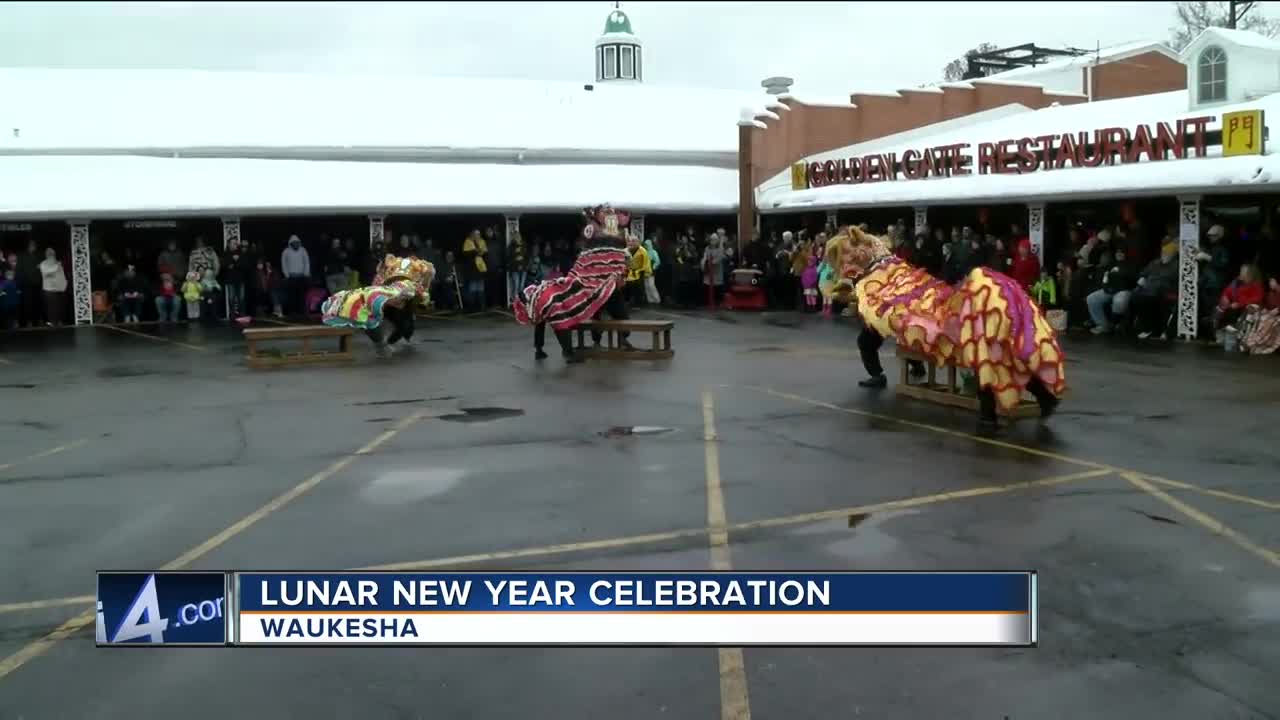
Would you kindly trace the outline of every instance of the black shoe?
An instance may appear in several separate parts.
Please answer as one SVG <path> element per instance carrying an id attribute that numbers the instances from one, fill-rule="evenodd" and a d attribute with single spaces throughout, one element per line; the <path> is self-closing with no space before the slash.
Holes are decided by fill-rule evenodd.
<path id="1" fill-rule="evenodd" d="M 541 349 L 535 349 L 535 360 L 543 360 L 547 358 L 548 354 Z"/>
<path id="2" fill-rule="evenodd" d="M 865 379 L 858 382 L 858 386 L 865 388 L 883 388 L 887 387 L 887 378 L 884 374 L 880 374 Z"/>

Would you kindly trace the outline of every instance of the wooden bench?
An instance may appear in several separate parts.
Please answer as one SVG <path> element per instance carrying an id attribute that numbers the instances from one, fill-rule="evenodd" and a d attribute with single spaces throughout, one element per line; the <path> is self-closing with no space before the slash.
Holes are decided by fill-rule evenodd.
<path id="1" fill-rule="evenodd" d="M 248 351 L 246 360 L 249 367 L 261 368 L 323 362 L 346 362 L 355 360 L 352 345 L 353 329 L 318 325 L 268 328 L 250 328 L 243 331 Z M 302 346 L 300 351 L 284 352 L 277 350 L 261 350 L 260 343 L 278 340 L 301 340 Z M 312 344 L 314 338 L 338 338 L 338 347 L 336 351 L 315 349 Z"/>
<path id="2" fill-rule="evenodd" d="M 949 364 L 945 366 L 947 378 L 945 384 L 937 382 L 938 368 L 931 358 L 912 352 L 897 350 L 900 366 L 900 378 L 895 387 L 897 394 L 915 399 L 978 411 L 979 401 L 976 395 L 964 392 L 959 380 L 959 373 L 955 366 Z M 1014 418 L 1038 417 L 1040 413 L 1039 405 L 1025 395 L 1018 406 L 1004 415 Z M 923 364 L 927 373 L 923 380 L 913 380 L 910 375 L 909 364 L 914 361 Z"/>
<path id="3" fill-rule="evenodd" d="M 674 354 L 671 343 L 671 333 L 675 323 L 668 321 L 627 320 L 599 320 L 582 323 L 576 327 L 575 353 L 581 353 L 586 357 L 595 357 L 607 359 L 629 359 L 649 360 L 673 358 Z M 628 350 L 621 347 L 620 336 L 621 332 L 640 333 L 648 332 L 653 336 L 651 349 L 636 349 Z M 604 347 L 587 346 L 585 334 L 592 331 L 601 331 L 606 341 Z"/>

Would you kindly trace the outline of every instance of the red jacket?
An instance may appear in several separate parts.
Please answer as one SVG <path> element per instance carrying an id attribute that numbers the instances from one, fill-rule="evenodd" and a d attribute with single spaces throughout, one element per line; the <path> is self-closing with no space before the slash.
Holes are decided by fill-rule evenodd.
<path id="1" fill-rule="evenodd" d="M 1034 255 L 1029 255 L 1025 257 L 1016 257 L 1012 262 L 1012 267 L 1010 276 L 1018 282 L 1023 288 L 1028 290 L 1038 281 L 1040 273 L 1040 266 L 1038 258 Z"/>
<path id="2" fill-rule="evenodd" d="M 1233 281 L 1222 293 L 1219 301 L 1220 305 L 1226 306 L 1237 304 L 1243 307 L 1262 303 L 1264 298 L 1263 284 L 1259 282 L 1249 283 L 1243 283 L 1238 279 Z"/>

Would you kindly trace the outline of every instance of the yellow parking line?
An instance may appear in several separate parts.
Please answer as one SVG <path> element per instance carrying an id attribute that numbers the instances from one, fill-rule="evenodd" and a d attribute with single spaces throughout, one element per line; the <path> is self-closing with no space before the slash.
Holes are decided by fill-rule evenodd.
<path id="1" fill-rule="evenodd" d="M 1240 503 L 1247 504 L 1271 510 L 1280 510 L 1280 502 L 1276 502 L 1209 488 L 1187 483 L 1150 475 L 1142 474 L 1144 479 L 1170 487 Z"/>
<path id="2" fill-rule="evenodd" d="M 161 567 L 160 570 L 175 570 L 183 568 L 253 525 L 351 464 L 356 458 L 370 453 L 423 417 L 424 413 L 418 412 L 406 417 L 359 449 L 321 470 L 201 544 Z M 67 621 L 45 636 L 28 644 L 0 662 L 0 679 L 4 678 L 30 661 L 46 652 L 60 641 L 95 622 L 96 610 L 92 608 Z"/>
<path id="3" fill-rule="evenodd" d="M 705 527 L 559 544 L 358 567 L 351 571 L 408 571 L 460 567 L 479 564 L 656 544 L 711 535 L 713 532 L 732 533 L 813 523 L 831 519 L 911 508 L 982 497 L 1109 476 L 1109 471 L 1095 470 L 1050 477 L 1029 481 L 990 486 L 905 498 L 867 505 L 853 506 L 735 523 L 717 527 Z M 0 605 L 0 614 L 50 607 L 92 603 L 93 596 L 70 597 Z"/>
<path id="4" fill-rule="evenodd" d="M 127 329 L 112 325 L 96 325 L 98 327 L 129 335 L 149 339 L 154 341 L 167 343 L 192 350 L 201 351 L 207 350 L 207 348 L 200 346 L 186 343 Z"/>
<path id="5" fill-rule="evenodd" d="M 61 453 L 75 448 L 85 444 L 90 441 L 91 437 L 85 437 L 71 442 L 60 445 L 4 464 L 0 464 L 0 472 L 3 472 L 14 467 L 39 459 Z"/>
<path id="6" fill-rule="evenodd" d="M 1259 557 L 1273 566 L 1280 568 L 1280 554 L 1258 545 L 1230 527 L 1215 518 L 1184 502 L 1173 497 L 1150 482 L 1139 473 L 1124 472 L 1120 476 L 1136 487 L 1173 508 L 1210 531 L 1225 538 L 1246 551 Z"/>
<path id="7" fill-rule="evenodd" d="M 731 571 L 732 566 L 724 498 L 719 466 L 718 443 L 714 417 L 714 399 L 712 391 L 708 389 L 702 392 L 702 406 L 704 425 L 704 452 L 707 493 L 707 523 L 710 530 L 709 537 L 712 571 Z M 722 720 L 748 720 L 751 716 L 743 650 L 739 647 L 718 649 L 719 681 Z"/>

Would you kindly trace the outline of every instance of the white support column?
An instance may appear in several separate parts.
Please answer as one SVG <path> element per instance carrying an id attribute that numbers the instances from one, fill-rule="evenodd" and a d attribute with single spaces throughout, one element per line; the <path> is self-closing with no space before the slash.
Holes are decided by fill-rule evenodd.
<path id="1" fill-rule="evenodd" d="M 1177 307 L 1177 334 L 1180 339 L 1195 339 L 1198 333 L 1198 264 L 1196 256 L 1200 251 L 1200 199 L 1197 195 L 1189 197 L 1179 197 L 1180 234 L 1179 239 L 1179 277 Z"/>
<path id="2" fill-rule="evenodd" d="M 74 322 L 78 325 L 84 323 L 93 324 L 93 311 L 91 281 L 91 253 L 88 222 L 70 222 L 70 242 L 72 265 L 72 297 L 74 312 Z"/>
<path id="3" fill-rule="evenodd" d="M 509 214 L 505 216 L 505 228 L 503 252 L 503 258 L 515 234 L 520 233 L 519 214 L 513 215 Z M 503 277 L 502 282 L 506 288 L 507 304 L 508 308 L 512 305 L 512 301 L 510 283 L 507 277 Z"/>
<path id="4" fill-rule="evenodd" d="M 241 232 L 240 219 L 232 217 L 230 218 L 222 218 L 222 226 L 223 250 L 226 251 L 230 249 L 232 241 L 239 245 L 241 242 Z"/>
<path id="5" fill-rule="evenodd" d="M 381 215 L 368 215 L 369 225 L 369 246 L 371 250 L 376 244 L 381 243 L 385 246 L 385 216 Z"/>
<path id="6" fill-rule="evenodd" d="M 917 232 L 921 229 L 927 227 L 928 222 L 927 211 L 927 207 L 922 207 L 918 206 L 913 208 L 914 212 L 914 231 Z"/>
<path id="7" fill-rule="evenodd" d="M 1029 241 L 1031 248 L 1032 254 L 1036 256 L 1042 268 L 1044 267 L 1045 259 L 1044 227 L 1045 207 L 1044 203 L 1028 204 L 1028 221 L 1027 225 Z"/>
<path id="8" fill-rule="evenodd" d="M 632 215 L 630 221 L 631 232 L 636 235 L 642 243 L 645 238 L 645 215 Z"/>

